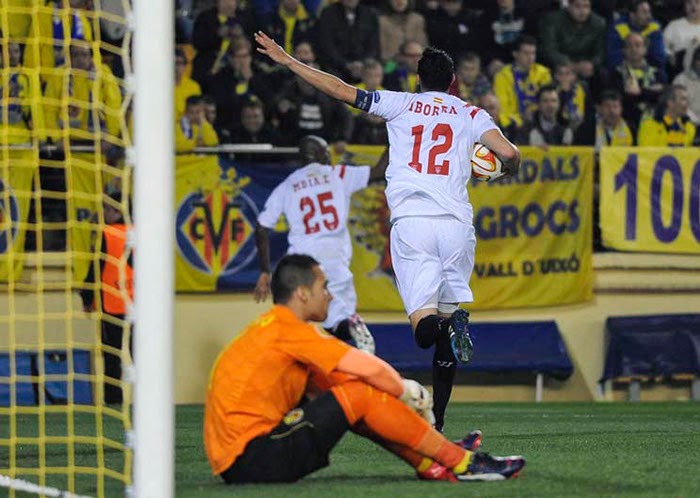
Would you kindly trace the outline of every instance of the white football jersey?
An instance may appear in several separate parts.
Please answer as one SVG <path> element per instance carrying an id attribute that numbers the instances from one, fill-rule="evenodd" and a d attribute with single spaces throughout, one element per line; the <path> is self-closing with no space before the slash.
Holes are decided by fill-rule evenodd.
<path id="1" fill-rule="evenodd" d="M 416 94 L 386 91 L 374 91 L 369 112 L 386 119 L 390 146 L 390 157 L 386 175 L 388 183 L 386 193 L 392 221 L 403 216 L 422 216 L 451 215 L 460 220 L 471 223 L 473 214 L 466 186 L 471 174 L 471 159 L 473 144 L 479 141 L 483 133 L 498 128 L 486 111 L 466 103 L 458 98 L 442 92 L 428 92 Z"/>
<path id="2" fill-rule="evenodd" d="M 351 195 L 355 192 L 367 187 L 370 174 L 370 166 L 334 166 L 312 163 L 295 171 L 273 190 L 258 218 L 258 223 L 267 228 L 274 228 L 281 214 L 285 215 L 289 228 L 288 240 L 290 253 L 311 255 L 321 262 L 331 259 L 343 261 L 349 265 L 352 252 L 350 237 L 347 227 Z"/>

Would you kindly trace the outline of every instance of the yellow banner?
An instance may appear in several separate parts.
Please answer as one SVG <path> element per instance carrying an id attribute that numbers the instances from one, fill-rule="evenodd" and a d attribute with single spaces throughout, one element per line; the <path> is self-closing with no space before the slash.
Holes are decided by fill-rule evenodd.
<path id="1" fill-rule="evenodd" d="M 602 148 L 600 159 L 600 222 L 604 246 L 628 251 L 700 254 L 700 148 L 623 148 Z"/>
<path id="2" fill-rule="evenodd" d="M 2 179 L 0 185 L 0 282 L 14 281 L 20 277 L 24 263 L 24 245 L 26 230 L 26 226 L 32 192 L 32 185 L 34 177 L 38 169 L 38 150 L 8 150 L 2 157 Z"/>
<path id="3" fill-rule="evenodd" d="M 593 150 L 589 148 L 550 148 L 546 152 L 538 148 L 523 147 L 523 166 L 518 177 L 488 184 L 474 181 L 469 186 L 470 196 L 474 209 L 474 223 L 477 234 L 476 262 L 471 282 L 476 301 L 469 308 L 488 309 L 560 305 L 591 299 L 593 282 L 592 261 L 592 188 Z M 356 194 L 351 205 L 350 226 L 354 247 L 352 266 L 358 297 L 358 307 L 363 310 L 402 310 L 403 306 L 394 285 L 389 252 L 389 227 L 386 201 L 381 187 L 371 187 Z M 374 164 L 384 148 L 351 146 L 342 157 L 335 158 L 335 163 Z"/>

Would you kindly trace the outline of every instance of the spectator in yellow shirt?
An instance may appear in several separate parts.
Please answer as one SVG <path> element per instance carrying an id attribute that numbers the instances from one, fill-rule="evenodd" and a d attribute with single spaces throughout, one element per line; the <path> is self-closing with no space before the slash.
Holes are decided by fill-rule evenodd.
<path id="1" fill-rule="evenodd" d="M 108 142 L 116 143 L 120 136 L 123 118 L 121 109 L 122 99 L 120 89 L 117 80 L 108 66 L 93 61 L 92 49 L 86 42 L 74 42 L 70 49 L 70 63 L 60 68 L 60 72 L 50 76 L 45 91 L 45 112 L 47 132 L 55 141 L 63 136 L 62 130 L 70 128 L 69 136 L 71 140 L 95 140 L 95 133 L 100 131 Z"/>
<path id="2" fill-rule="evenodd" d="M 175 56 L 175 119 L 179 120 L 185 112 L 186 102 L 189 97 L 201 95 L 201 89 L 199 84 L 189 77 L 185 75 L 185 71 L 187 63 L 187 59 L 184 51 L 180 49 L 175 49 Z"/>
<path id="3" fill-rule="evenodd" d="M 94 40 L 93 31 L 93 19 L 88 16 L 88 0 L 49 0 L 44 2 L 46 6 L 40 7 L 33 21 L 30 33 L 38 42 L 38 50 L 32 44 L 28 44 L 25 50 L 25 66 L 30 67 L 41 67 L 41 80 L 46 83 L 51 77 L 51 69 L 59 67 L 66 64 L 66 60 L 69 55 L 69 48 L 76 40 L 90 43 Z"/>
<path id="4" fill-rule="evenodd" d="M 191 151 L 196 147 L 211 146 L 215 146 L 219 144 L 218 136 L 210 123 L 206 120 L 204 103 L 200 96 L 192 96 L 187 99 L 185 112 L 176 125 L 175 140 L 177 152 L 187 152 Z"/>
<path id="5" fill-rule="evenodd" d="M 675 147 L 692 146 L 695 138 L 696 130 L 695 126 L 688 117 L 689 98 L 687 89 L 681 85 L 672 85 L 662 95 L 659 106 L 656 112 L 642 121 L 639 131 L 638 142 L 640 146 L 664 146 Z"/>
<path id="6" fill-rule="evenodd" d="M 551 83 L 552 79 L 550 69 L 536 62 L 537 44 L 536 39 L 530 36 L 523 36 L 518 43 L 516 49 L 513 53 L 514 62 L 503 67 L 494 77 L 494 91 L 501 105 L 500 126 L 506 128 L 513 123 L 518 127 L 531 120 L 534 113 L 537 109 L 537 96 L 540 88 Z"/>
<path id="7" fill-rule="evenodd" d="M 588 116 L 584 122 L 576 131 L 574 145 L 593 145 L 598 153 L 603 146 L 633 146 L 635 139 L 634 128 L 627 123 L 623 117 L 623 97 L 617 90 L 609 89 L 602 92 L 599 97 L 595 115 Z"/>
<path id="8" fill-rule="evenodd" d="M 0 66 L 7 77 L 0 80 L 0 125 L 8 143 L 30 143 L 34 138 L 42 140 L 43 136 L 34 134 L 44 132 L 42 108 L 40 104 L 40 84 L 36 74 L 25 70 L 21 65 L 21 48 L 19 44 L 10 40 L 7 43 L 8 58 L 4 59 L 4 51 L 0 49 Z"/>

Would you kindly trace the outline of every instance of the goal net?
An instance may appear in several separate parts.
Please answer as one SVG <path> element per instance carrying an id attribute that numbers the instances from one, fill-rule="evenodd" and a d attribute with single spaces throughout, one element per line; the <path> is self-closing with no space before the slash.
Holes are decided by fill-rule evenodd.
<path id="1" fill-rule="evenodd" d="M 122 496 L 132 483 L 130 310 L 132 293 L 131 168 L 125 152 L 130 150 L 131 64 L 129 55 L 131 6 L 129 0 L 0 0 L 0 151 L 0 495 L 25 496 L 27 491 L 46 496 Z"/>

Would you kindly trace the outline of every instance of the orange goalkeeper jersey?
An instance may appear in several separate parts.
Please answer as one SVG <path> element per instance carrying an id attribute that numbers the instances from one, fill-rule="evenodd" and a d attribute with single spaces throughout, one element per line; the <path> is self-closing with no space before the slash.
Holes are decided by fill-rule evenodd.
<path id="1" fill-rule="evenodd" d="M 204 437 L 206 452 L 214 474 L 220 474 L 231 466 L 252 439 L 269 432 L 280 423 L 286 413 L 298 405 L 304 393 L 311 369 L 329 374 L 351 347 L 309 324 L 298 319 L 289 308 L 277 305 L 250 325 L 224 349 L 215 362 L 210 377 L 205 404 Z"/>

